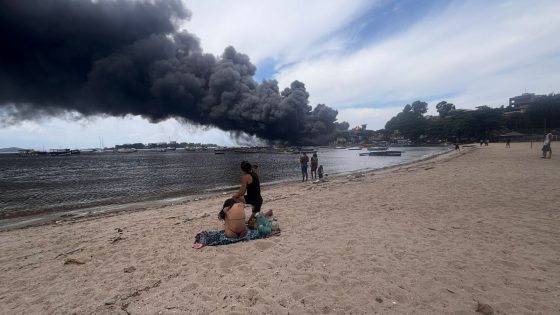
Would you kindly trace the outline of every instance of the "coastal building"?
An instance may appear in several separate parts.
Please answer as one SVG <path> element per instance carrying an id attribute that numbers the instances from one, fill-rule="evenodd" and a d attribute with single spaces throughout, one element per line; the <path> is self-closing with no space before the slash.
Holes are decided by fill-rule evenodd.
<path id="1" fill-rule="evenodd" d="M 513 108 L 518 111 L 525 112 L 529 106 L 529 105 L 533 103 L 542 97 L 546 96 L 544 95 L 537 95 L 533 93 L 523 93 L 522 95 L 509 98 L 509 106 Z"/>
<path id="2" fill-rule="evenodd" d="M 384 135 L 382 132 L 378 132 L 371 130 L 366 130 L 367 124 L 362 124 L 361 126 L 357 126 L 349 130 L 345 131 L 339 132 L 336 139 L 336 145 L 355 144 L 362 144 L 373 143 L 384 139 Z"/>

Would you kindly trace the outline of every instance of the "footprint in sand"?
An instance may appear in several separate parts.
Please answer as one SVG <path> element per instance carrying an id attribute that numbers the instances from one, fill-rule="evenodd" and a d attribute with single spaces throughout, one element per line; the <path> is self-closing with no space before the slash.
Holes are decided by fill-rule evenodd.
<path id="1" fill-rule="evenodd" d="M 259 250 L 262 251 L 266 250 L 276 245 L 275 243 L 268 241 L 260 241 L 254 243 L 254 247 Z"/>
<path id="2" fill-rule="evenodd" d="M 243 261 L 229 255 L 227 256 L 219 262 L 219 267 L 222 268 L 230 268 L 238 265 L 243 263 Z"/>
<path id="3" fill-rule="evenodd" d="M 181 291 L 183 292 L 187 292 L 194 291 L 200 286 L 198 283 L 191 283 L 189 284 L 184 286 Z"/>

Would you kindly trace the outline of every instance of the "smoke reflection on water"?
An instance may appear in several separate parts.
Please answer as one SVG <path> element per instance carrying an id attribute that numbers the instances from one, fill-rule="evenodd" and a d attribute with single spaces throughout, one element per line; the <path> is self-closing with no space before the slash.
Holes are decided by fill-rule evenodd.
<path id="1" fill-rule="evenodd" d="M 130 154 L 97 153 L 55 157 L 51 156 L 21 157 L 10 155 L 0 155 L 0 219 L 3 218 L 47 212 L 58 212 L 91 207 L 108 206 L 200 195 L 238 188 L 241 174 L 239 163 L 244 160 L 258 163 L 261 182 L 267 184 L 300 179 L 299 156 L 295 154 L 275 154 L 267 153 L 245 154 L 229 152 L 220 156 L 210 152 L 167 151 L 169 152 L 141 152 Z M 326 174 L 341 174 L 363 170 L 375 169 L 420 159 L 441 152 L 447 148 L 401 148 L 405 151 L 402 157 L 360 157 L 356 151 L 338 149 L 319 149 L 319 164 L 323 165 Z"/>

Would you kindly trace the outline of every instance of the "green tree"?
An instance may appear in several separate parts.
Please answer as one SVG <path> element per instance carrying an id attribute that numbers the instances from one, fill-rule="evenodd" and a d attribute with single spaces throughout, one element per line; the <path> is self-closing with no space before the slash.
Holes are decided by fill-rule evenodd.
<path id="1" fill-rule="evenodd" d="M 422 115 L 426 113 L 428 108 L 428 104 L 425 102 L 423 102 L 418 100 L 414 102 L 413 102 L 411 106 L 412 111 L 418 115 Z"/>
<path id="2" fill-rule="evenodd" d="M 440 101 L 436 106 L 437 112 L 438 112 L 440 117 L 445 117 L 450 111 L 455 110 L 455 105 L 451 103 L 449 103 L 445 101 Z"/>

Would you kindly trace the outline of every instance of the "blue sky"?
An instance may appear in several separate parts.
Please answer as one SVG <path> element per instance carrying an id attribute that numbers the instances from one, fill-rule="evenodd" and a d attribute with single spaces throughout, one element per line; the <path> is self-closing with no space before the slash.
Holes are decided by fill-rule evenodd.
<path id="1" fill-rule="evenodd" d="M 435 114 L 435 104 L 442 100 L 452 102 L 459 108 L 474 108 L 481 105 L 498 106 L 507 103 L 509 97 L 525 92 L 544 93 L 559 92 L 560 72 L 560 20 L 557 16 L 560 11 L 560 1 L 373 1 L 355 0 L 333 1 L 189 0 L 184 2 L 192 12 L 192 18 L 181 27 L 198 36 L 205 51 L 219 56 L 228 44 L 248 55 L 257 67 L 256 80 L 277 79 L 282 90 L 294 80 L 304 81 L 310 94 L 311 106 L 322 103 L 339 110 L 339 120 L 349 122 L 351 126 L 367 123 L 369 129 L 379 129 L 406 104 L 418 99 L 429 102 L 429 113 Z M 0 129 L 0 147 L 16 146 L 40 148 L 71 147 L 83 148 L 97 146 L 102 136 L 106 145 L 136 142 L 182 141 L 211 142 L 223 145 L 235 145 L 229 134 L 212 128 L 203 129 L 181 124 L 172 119 L 158 124 L 152 124 L 139 117 L 112 118 L 97 117 L 70 122 L 57 118 L 26 122 Z"/>

